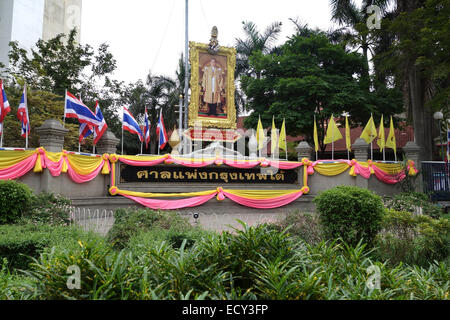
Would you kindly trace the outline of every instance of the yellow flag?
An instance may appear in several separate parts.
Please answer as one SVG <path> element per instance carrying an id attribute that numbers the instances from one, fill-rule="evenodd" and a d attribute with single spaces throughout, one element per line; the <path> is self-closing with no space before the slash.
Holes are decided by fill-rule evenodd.
<path id="1" fill-rule="evenodd" d="M 272 122 L 271 139 L 271 154 L 274 155 L 277 147 L 278 139 L 277 130 L 275 126 L 274 117 L 273 118 Z"/>
<path id="2" fill-rule="evenodd" d="M 348 121 L 348 116 L 346 116 L 345 127 L 346 143 L 346 147 L 348 151 L 351 151 L 351 142 L 350 129 Z"/>
<path id="3" fill-rule="evenodd" d="M 287 151 L 286 148 L 286 133 L 285 124 L 285 120 L 283 120 L 282 126 L 280 131 L 279 140 L 279 148 L 285 151 Z"/>
<path id="4" fill-rule="evenodd" d="M 390 148 L 394 150 L 394 153 L 396 153 L 396 144 L 395 131 L 393 123 L 392 117 L 391 115 L 390 122 L 390 129 L 388 137 L 385 144 L 385 147 Z"/>
<path id="5" fill-rule="evenodd" d="M 318 134 L 316 122 L 316 120 L 314 116 L 314 134 L 313 132 L 314 138 L 313 136 L 314 140 L 315 150 L 317 153 L 319 149 Z"/>
<path id="6" fill-rule="evenodd" d="M 263 148 L 264 147 L 264 143 L 265 137 L 264 132 L 261 121 L 260 116 L 259 118 L 257 128 L 256 136 L 257 142 L 257 150 L 259 150 Z"/>
<path id="7" fill-rule="evenodd" d="M 381 117 L 379 129 L 378 135 L 377 144 L 380 148 L 380 152 L 381 150 L 382 152 L 385 147 L 385 133 L 383 119 L 383 114 Z"/>
<path id="8" fill-rule="evenodd" d="M 362 139 L 364 139 L 369 145 L 377 136 L 377 131 L 374 122 L 372 114 L 362 133 L 360 137 Z"/>
<path id="9" fill-rule="evenodd" d="M 328 125 L 326 135 L 324 141 L 325 144 L 328 144 L 343 138 L 342 135 L 337 127 L 337 126 L 332 115 Z"/>

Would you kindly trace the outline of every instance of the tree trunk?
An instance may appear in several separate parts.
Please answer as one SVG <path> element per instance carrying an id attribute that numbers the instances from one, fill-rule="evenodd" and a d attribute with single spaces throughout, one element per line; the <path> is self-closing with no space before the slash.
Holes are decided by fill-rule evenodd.
<path id="1" fill-rule="evenodd" d="M 432 134 L 432 113 L 430 108 L 425 107 L 425 85 L 424 81 L 421 77 L 420 72 L 415 65 L 410 65 L 408 69 L 409 95 L 411 106 L 414 130 L 414 137 L 416 144 L 422 148 L 420 155 L 421 155 L 421 160 L 432 160 L 433 141 Z"/>

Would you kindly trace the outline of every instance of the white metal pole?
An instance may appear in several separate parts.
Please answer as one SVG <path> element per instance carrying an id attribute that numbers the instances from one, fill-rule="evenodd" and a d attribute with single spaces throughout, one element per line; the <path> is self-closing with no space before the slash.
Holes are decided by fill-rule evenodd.
<path id="1" fill-rule="evenodd" d="M 122 116 L 122 136 L 121 141 L 122 139 L 121 144 L 121 153 L 123 156 L 123 148 L 124 150 L 123 146 L 124 134 L 123 126 L 123 122 L 124 120 Z M 124 111 L 123 110 L 122 115 L 124 115 Z"/>
<path id="2" fill-rule="evenodd" d="M 25 82 L 24 87 L 24 100 L 26 108 L 26 112 L 27 124 L 25 129 L 26 131 L 26 145 L 25 147 L 27 150 L 28 146 L 28 127 L 30 127 L 31 129 L 29 115 L 28 111 L 27 96 L 27 87 Z"/>
<path id="3" fill-rule="evenodd" d="M 0 122 L 0 129 L 1 133 L 0 142 L 0 148 L 3 147 L 3 139 L 4 131 L 3 124 L 4 123 Z"/>
<path id="4" fill-rule="evenodd" d="M 63 127 L 65 128 L 66 113 L 67 101 L 67 89 L 65 90 L 64 103 L 64 118 Z"/>
<path id="5" fill-rule="evenodd" d="M 184 128 L 187 129 L 188 125 L 187 121 L 188 117 L 188 105 L 189 77 L 189 24 L 189 1 L 187 0 L 185 2 L 185 77 L 184 100 L 184 106 L 185 118 L 184 120 L 185 124 Z M 185 154 L 186 152 L 187 144 L 186 142 L 185 145 Z"/>
<path id="6" fill-rule="evenodd" d="M 372 140 L 370 145 L 371 147 L 371 160 L 373 160 L 373 141 Z"/>
<path id="7" fill-rule="evenodd" d="M 332 137 L 332 160 L 334 160 L 334 134 L 333 127 L 331 131 Z M 333 118 L 333 115 L 332 116 Z"/>

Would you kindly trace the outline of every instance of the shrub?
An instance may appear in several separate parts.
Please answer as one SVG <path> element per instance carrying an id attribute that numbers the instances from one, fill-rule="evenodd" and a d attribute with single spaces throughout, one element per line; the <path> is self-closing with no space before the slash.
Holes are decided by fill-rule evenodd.
<path id="1" fill-rule="evenodd" d="M 122 249 L 126 247 L 129 240 L 132 236 L 142 232 L 148 231 L 153 228 L 185 230 L 192 228 L 187 219 L 180 216 L 176 213 L 167 211 L 144 209 L 117 209 L 114 215 L 115 221 L 112 227 L 107 234 L 107 238 L 115 248 Z"/>
<path id="2" fill-rule="evenodd" d="M 189 229 L 180 230 L 177 228 L 161 229 L 163 228 L 154 228 L 148 231 L 140 232 L 130 237 L 127 247 L 136 253 L 145 253 L 148 249 L 150 247 L 159 245 L 161 242 L 165 242 L 172 246 L 175 249 L 181 248 L 183 241 L 186 241 L 185 248 L 190 248 L 198 241 L 207 236 L 214 234 L 214 232 L 203 230 L 197 227 L 193 227 Z"/>
<path id="3" fill-rule="evenodd" d="M 386 264 L 372 261 L 365 244 L 359 243 L 355 246 L 350 246 L 341 241 L 323 241 L 315 245 L 307 245 L 301 240 L 296 240 L 265 225 L 250 227 L 244 225 L 244 230 L 235 230 L 235 234 L 226 232 L 221 235 L 211 234 L 195 242 L 192 247 L 186 249 L 186 240 L 177 250 L 165 242 L 150 244 L 145 253 L 130 252 L 126 249 L 119 252 L 113 250 L 103 241 L 80 241 L 77 245 L 68 248 L 58 247 L 45 250 L 43 254 L 31 264 L 32 268 L 27 274 L 38 299 L 206 299 L 224 300 L 251 299 L 390 299 L 448 299 L 449 283 L 448 265 L 433 263 L 429 268 L 413 267 L 401 264 L 393 268 Z M 81 290 L 67 290 L 68 268 L 73 265 L 79 266 L 81 273 Z M 371 265 L 378 267 L 380 272 L 380 291 L 367 288 L 368 269 Z"/>
<path id="4" fill-rule="evenodd" d="M 325 191 L 320 194 L 313 200 L 320 215 L 319 216 L 324 232 L 325 237 L 329 239 L 334 239 L 341 238 L 347 243 L 354 246 L 363 239 L 366 243 L 370 245 L 380 229 L 383 211 L 384 209 L 382 201 L 380 197 L 367 189 L 351 186 L 340 186 Z"/>
<path id="5" fill-rule="evenodd" d="M 63 196 L 45 192 L 43 192 L 37 195 L 33 195 L 31 201 L 30 209 L 24 216 L 25 220 L 28 220 L 28 222 L 37 223 L 43 223 L 51 225 L 68 225 L 70 222 L 70 209 L 71 201 Z"/>
<path id="6" fill-rule="evenodd" d="M 449 258 L 450 250 L 450 221 L 443 218 L 435 219 L 425 215 L 415 215 L 409 212 L 388 209 L 383 218 L 383 230 L 377 235 L 375 244 L 377 247 L 376 253 L 378 258 L 384 260 L 389 260 L 390 264 L 396 265 L 400 262 L 425 266 L 434 261 L 443 261 Z"/>
<path id="7" fill-rule="evenodd" d="M 287 227 L 290 235 L 300 238 L 309 244 L 316 244 L 322 241 L 323 236 L 319 218 L 317 214 L 304 213 L 296 211 L 291 212 L 282 219 L 275 224 L 279 228 L 276 228 L 280 231 L 285 230 Z"/>
<path id="8" fill-rule="evenodd" d="M 392 209 L 398 211 L 406 211 L 412 213 L 421 213 L 435 218 L 439 218 L 442 213 L 442 208 L 429 200 L 428 196 L 422 193 L 412 192 L 406 192 L 397 194 L 392 197 L 385 196 L 383 200 L 386 208 Z"/>
<path id="9" fill-rule="evenodd" d="M 8 224 L 15 223 L 21 218 L 23 214 L 29 210 L 31 203 L 32 196 L 32 192 L 30 188 L 26 185 L 22 183 L 10 180 L 5 181 L 3 179 L 0 183 L 0 203 L 2 204 L 0 207 L 0 224 Z"/>
<path id="10" fill-rule="evenodd" d="M 76 245 L 78 240 L 89 239 L 99 237 L 91 232 L 85 232 L 79 228 L 75 227 L 60 227 L 45 225 L 40 225 L 28 224 L 26 225 L 6 225 L 0 226 L 0 257 L 5 257 L 8 261 L 11 269 L 27 269 L 30 261 L 30 257 L 39 257 L 39 254 L 46 248 L 52 246 L 57 246 L 68 247 Z"/>

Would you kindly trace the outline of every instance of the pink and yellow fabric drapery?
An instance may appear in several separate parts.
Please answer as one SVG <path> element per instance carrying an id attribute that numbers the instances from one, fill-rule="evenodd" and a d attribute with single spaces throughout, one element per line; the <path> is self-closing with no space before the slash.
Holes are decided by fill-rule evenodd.
<path id="1" fill-rule="evenodd" d="M 52 176 L 58 176 L 62 173 L 67 173 L 74 182 L 79 183 L 84 183 L 93 180 L 100 172 L 105 175 L 110 174 L 110 165 L 106 156 L 86 156 L 64 151 L 57 153 L 47 151 L 42 147 L 34 150 L 0 151 L 0 180 L 12 180 L 20 178 L 32 170 L 36 173 L 41 172 L 46 168 Z"/>
<path id="2" fill-rule="evenodd" d="M 270 209 L 286 205 L 296 200 L 303 195 L 309 193 L 308 176 L 317 173 L 326 176 L 334 176 L 347 172 L 352 176 L 359 176 L 368 179 L 373 175 L 379 180 L 388 184 L 394 184 L 403 180 L 408 175 L 416 175 L 418 171 L 413 161 L 408 161 L 406 167 L 401 163 L 385 163 L 372 161 L 360 162 L 355 160 L 311 161 L 305 158 L 300 161 L 276 161 L 263 158 L 251 160 L 224 159 L 219 157 L 203 159 L 193 159 L 168 155 L 156 156 L 124 156 L 113 154 L 108 154 L 93 156 L 76 154 L 72 152 L 63 151 L 58 153 L 48 152 L 42 147 L 35 150 L 12 150 L 0 151 L 0 180 L 13 179 L 18 179 L 32 170 L 37 173 L 47 169 L 55 177 L 65 173 L 76 183 L 84 183 L 92 180 L 100 174 L 106 175 L 110 173 L 111 185 L 110 194 L 124 196 L 145 206 L 157 209 L 177 209 L 201 205 L 215 197 L 220 201 L 227 198 L 244 206 L 261 209 Z M 117 187 L 115 179 L 116 171 L 116 165 L 118 161 L 133 166 L 154 166 L 164 164 L 173 164 L 195 168 L 216 165 L 227 165 L 235 168 L 246 169 L 258 167 L 272 167 L 284 170 L 294 169 L 304 166 L 302 181 L 303 187 L 299 189 L 289 190 L 234 190 L 224 189 L 220 187 L 214 190 L 186 193 L 144 193 L 122 190 Z M 179 199 L 167 200 L 171 197 Z"/>
<path id="3" fill-rule="evenodd" d="M 222 201 L 227 198 L 243 206 L 261 209 L 270 209 L 284 206 L 294 201 L 303 195 L 309 192 L 309 187 L 302 187 L 301 189 L 287 190 L 231 190 L 220 187 L 214 190 L 186 193 L 145 193 L 132 191 L 120 190 L 117 186 L 112 186 L 109 191 L 112 196 L 121 195 L 152 209 L 160 209 L 171 210 L 198 206 L 203 204 L 215 197 L 218 201 Z M 183 198 L 185 199 L 168 200 L 152 199 L 155 198 Z"/>

